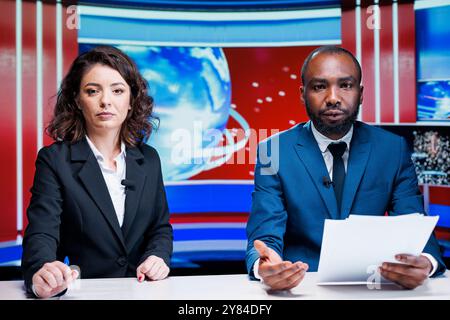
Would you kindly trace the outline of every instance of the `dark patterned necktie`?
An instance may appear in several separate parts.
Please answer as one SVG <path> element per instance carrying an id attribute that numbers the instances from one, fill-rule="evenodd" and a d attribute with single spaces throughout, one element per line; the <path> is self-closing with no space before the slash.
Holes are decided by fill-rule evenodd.
<path id="1" fill-rule="evenodd" d="M 332 143 L 328 145 L 328 149 L 333 156 L 333 172 L 332 174 L 333 178 L 332 180 L 339 213 L 340 213 L 341 203 L 344 184 L 346 174 L 344 164 L 342 157 L 345 151 L 347 146 L 345 142 L 340 142 L 338 143 Z"/>

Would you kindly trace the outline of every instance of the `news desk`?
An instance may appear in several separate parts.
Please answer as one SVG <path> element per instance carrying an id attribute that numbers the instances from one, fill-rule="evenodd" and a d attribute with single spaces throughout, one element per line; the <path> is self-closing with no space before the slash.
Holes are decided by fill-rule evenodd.
<path id="1" fill-rule="evenodd" d="M 413 290 L 405 290 L 393 285 L 382 285 L 380 289 L 370 289 L 365 285 L 329 286 L 317 286 L 317 272 L 308 272 L 304 280 L 298 287 L 286 292 L 269 292 L 260 282 L 250 281 L 246 274 L 232 275 L 194 276 L 178 276 L 170 277 L 164 280 L 155 282 L 147 281 L 140 283 L 134 278 L 100 279 L 87 279 L 79 280 L 64 296 L 52 299 L 73 300 L 248 300 L 309 299 L 336 300 L 359 299 L 450 299 L 450 273 L 448 269 L 444 276 L 427 280 L 425 284 Z M 0 281 L 0 300 L 21 299 L 27 299 L 23 287 L 23 281 Z"/>

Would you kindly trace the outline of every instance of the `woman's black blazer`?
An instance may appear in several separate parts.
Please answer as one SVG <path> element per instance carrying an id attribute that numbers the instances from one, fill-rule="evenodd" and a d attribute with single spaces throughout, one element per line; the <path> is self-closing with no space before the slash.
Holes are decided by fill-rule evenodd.
<path id="1" fill-rule="evenodd" d="M 31 189 L 32 196 L 27 212 L 29 222 L 24 235 L 23 245 L 22 266 L 26 288 L 30 293 L 32 276 L 47 262 L 68 258 L 71 265 L 77 265 L 80 269 L 82 278 L 122 277 L 135 276 L 137 266 L 152 254 L 163 259 L 169 267 L 172 250 L 172 228 L 169 222 L 169 214 L 161 171 L 160 159 L 155 149 L 145 144 L 136 147 L 126 148 L 126 177 L 127 183 L 124 219 L 122 227 L 120 227 L 115 210 L 99 165 L 85 138 L 73 144 L 66 142 L 57 142 L 40 150 L 36 162 L 36 170 L 33 185 Z"/>

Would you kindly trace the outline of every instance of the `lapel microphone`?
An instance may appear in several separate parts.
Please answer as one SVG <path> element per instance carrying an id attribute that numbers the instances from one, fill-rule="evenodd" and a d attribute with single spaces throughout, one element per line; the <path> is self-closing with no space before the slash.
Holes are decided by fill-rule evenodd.
<path id="1" fill-rule="evenodd" d="M 330 188 L 330 186 L 334 186 L 334 183 L 328 178 L 330 177 L 324 176 L 322 178 L 323 185 L 327 188 Z"/>
<path id="2" fill-rule="evenodd" d="M 135 185 L 134 181 L 128 179 L 124 179 L 121 181 L 121 185 L 125 186 L 125 194 L 130 190 L 134 190 Z"/>

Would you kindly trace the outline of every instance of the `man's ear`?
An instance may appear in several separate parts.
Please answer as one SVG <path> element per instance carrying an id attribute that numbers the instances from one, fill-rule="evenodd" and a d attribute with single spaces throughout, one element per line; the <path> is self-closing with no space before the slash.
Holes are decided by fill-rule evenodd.
<path id="1" fill-rule="evenodd" d="M 362 104 L 363 102 L 363 94 L 364 86 L 360 86 L 360 102 L 358 103 Z"/>
<path id="2" fill-rule="evenodd" d="M 304 97 L 305 89 L 303 85 L 301 85 L 299 89 L 300 89 L 300 95 L 301 101 L 304 103 L 305 102 Z"/>

